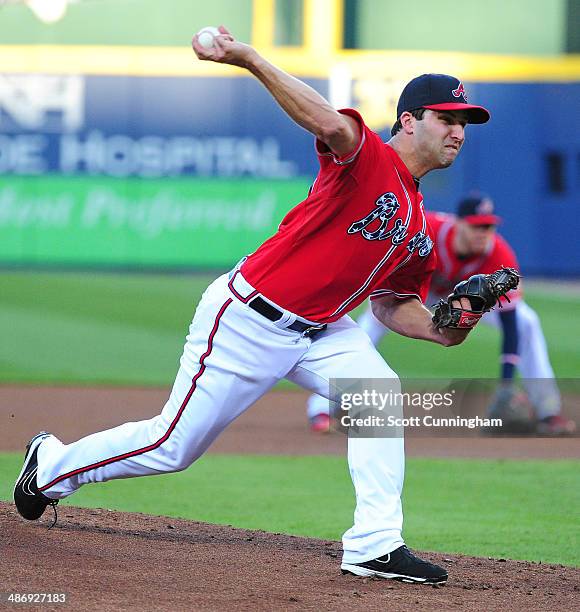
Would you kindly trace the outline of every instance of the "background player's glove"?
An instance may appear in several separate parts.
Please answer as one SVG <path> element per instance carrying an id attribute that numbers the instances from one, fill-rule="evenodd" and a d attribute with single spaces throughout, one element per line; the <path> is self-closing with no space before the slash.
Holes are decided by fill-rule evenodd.
<path id="1" fill-rule="evenodd" d="M 501 308 L 500 297 L 505 297 L 508 301 L 507 292 L 514 289 L 518 286 L 520 276 L 517 271 L 511 268 L 502 268 L 491 274 L 480 274 L 474 275 L 456 285 L 453 291 L 446 300 L 441 299 L 436 305 L 432 319 L 436 328 L 447 327 L 464 329 L 474 327 L 484 313 L 492 309 L 498 303 Z M 468 298 L 472 309 L 461 308 L 451 305 L 455 301 L 460 302 L 462 297 Z"/>
<path id="2" fill-rule="evenodd" d="M 483 428 L 482 433 L 489 434 L 505 434 L 512 433 L 521 434 L 532 433 L 535 423 L 532 413 L 532 408 L 525 393 L 510 385 L 500 385 L 496 391 L 495 396 L 487 409 L 487 416 L 490 418 L 503 420 L 501 428 Z"/>

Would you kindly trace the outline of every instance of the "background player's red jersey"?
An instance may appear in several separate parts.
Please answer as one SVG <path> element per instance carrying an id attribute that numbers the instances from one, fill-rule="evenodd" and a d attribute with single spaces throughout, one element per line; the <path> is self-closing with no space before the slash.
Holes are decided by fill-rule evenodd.
<path id="1" fill-rule="evenodd" d="M 277 232 L 253 253 L 242 266 L 241 271 L 247 281 L 270 300 L 304 318 L 318 322 L 333 322 L 369 297 L 389 293 L 402 296 L 415 295 L 425 301 L 436 258 L 417 183 L 394 150 L 366 126 L 357 111 L 348 109 L 340 111 L 356 118 L 361 125 L 362 137 L 356 152 L 339 159 L 318 140 L 316 146 L 320 164 L 320 170 L 307 198 L 296 206 L 285 216 Z"/>
<path id="2" fill-rule="evenodd" d="M 453 245 L 456 228 L 457 217 L 451 214 L 435 212 L 428 212 L 427 218 L 434 237 L 437 256 L 437 268 L 432 277 L 431 290 L 437 297 L 444 297 L 448 295 L 456 284 L 474 274 L 482 273 L 487 274 L 494 272 L 503 266 L 520 269 L 514 252 L 504 239 L 499 234 L 494 234 L 487 250 L 484 254 L 461 258 L 454 252 Z M 509 297 L 513 306 L 522 297 L 521 288 L 510 292 Z M 510 304 L 505 298 L 501 298 L 502 306 L 509 308 Z"/>

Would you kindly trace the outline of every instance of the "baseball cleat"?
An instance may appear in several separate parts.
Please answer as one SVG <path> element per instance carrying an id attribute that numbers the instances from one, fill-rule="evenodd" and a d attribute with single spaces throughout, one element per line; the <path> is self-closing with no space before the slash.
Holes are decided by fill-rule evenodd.
<path id="1" fill-rule="evenodd" d="M 544 436 L 563 436 L 573 434 L 576 430 L 576 423 L 570 419 L 561 414 L 557 414 L 538 421 L 536 425 L 536 434 Z"/>
<path id="2" fill-rule="evenodd" d="M 376 559 L 361 563 L 355 564 L 342 563 L 341 568 L 343 574 L 351 574 L 364 577 L 376 577 L 396 580 L 402 582 L 432 585 L 444 585 L 448 578 L 447 571 L 441 567 L 423 560 L 412 554 L 404 544 L 395 550 Z"/>
<path id="3" fill-rule="evenodd" d="M 330 433 L 330 416 L 325 413 L 321 413 L 316 415 L 310 419 L 310 430 L 315 433 Z"/>
<path id="4" fill-rule="evenodd" d="M 26 450 L 23 467 L 19 475 L 14 488 L 14 501 L 19 514 L 24 518 L 28 520 L 36 520 L 40 518 L 48 505 L 53 506 L 53 510 L 58 503 L 58 500 L 50 499 L 38 490 L 37 481 L 36 477 L 38 468 L 37 453 L 39 446 L 44 440 L 52 435 L 46 432 L 41 432 L 33 437 L 27 445 Z"/>

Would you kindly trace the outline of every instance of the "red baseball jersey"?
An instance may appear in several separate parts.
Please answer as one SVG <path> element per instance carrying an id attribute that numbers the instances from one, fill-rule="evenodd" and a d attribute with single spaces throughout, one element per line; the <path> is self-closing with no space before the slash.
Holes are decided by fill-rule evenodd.
<path id="1" fill-rule="evenodd" d="M 489 274 L 504 266 L 520 269 L 514 252 L 504 239 L 499 234 L 494 234 L 487 250 L 484 254 L 461 259 L 454 251 L 453 246 L 455 236 L 457 216 L 451 214 L 435 212 L 428 212 L 427 218 L 433 233 L 437 255 L 437 268 L 432 277 L 431 292 L 438 297 L 445 297 L 451 292 L 456 284 L 474 274 Z M 509 292 L 509 298 L 513 306 L 522 297 L 521 288 Z M 501 298 L 503 307 L 511 307 L 505 298 Z"/>
<path id="2" fill-rule="evenodd" d="M 240 271 L 250 284 L 269 299 L 286 309 L 309 320 L 321 323 L 335 321 L 367 299 L 390 293 L 402 298 L 412 296 L 426 300 L 431 274 L 435 268 L 436 258 L 417 182 L 394 150 L 365 125 L 360 115 L 352 109 L 339 111 L 355 118 L 361 126 L 361 141 L 356 151 L 339 159 L 320 140 L 315 143 L 321 168 L 306 199 L 293 208 L 282 221 L 277 232 L 248 257 Z"/>

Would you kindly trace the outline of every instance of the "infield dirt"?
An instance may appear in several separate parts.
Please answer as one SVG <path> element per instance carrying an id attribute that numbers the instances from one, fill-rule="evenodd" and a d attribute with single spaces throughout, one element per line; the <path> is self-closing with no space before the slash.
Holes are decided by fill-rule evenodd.
<path id="1" fill-rule="evenodd" d="M 65 444 L 74 441 L 85 435 L 113 427 L 128 421 L 147 419 L 159 413 L 167 398 L 169 390 L 165 388 L 68 387 L 0 385 L 0 451 L 22 451 L 31 436 L 41 430 L 53 431 Z M 306 393 L 299 391 L 276 391 L 266 395 L 224 431 L 207 452 L 217 453 L 303 455 L 345 454 L 346 450 L 346 436 L 336 433 L 329 435 L 316 435 L 309 432 L 305 415 Z M 489 438 L 478 436 L 477 431 L 472 431 L 468 437 L 408 437 L 405 444 L 407 456 L 442 457 L 519 458 L 541 459 L 556 458 L 580 458 L 580 437 L 552 438 Z"/>
<path id="2" fill-rule="evenodd" d="M 573 610 L 580 595 L 580 569 L 548 564 L 426 553 L 422 556 L 447 567 L 451 578 L 445 587 L 436 588 L 340 575 L 341 543 L 211 525 L 165 517 L 61 507 L 59 523 L 49 531 L 50 512 L 39 522 L 29 523 L 19 518 L 12 504 L 0 502 L 0 593 L 67 593 L 67 605 L 25 606 L 29 609 L 122 610 L 408 610 Z M 156 414 L 166 399 L 167 389 L 68 388 L 0 386 L 0 451 L 21 450 L 31 434 L 48 427 L 67 442 L 94 431 Z M 212 447 L 211 452 L 306 454 L 344 453 L 346 443 L 343 435 L 316 436 L 308 431 L 304 414 L 304 393 L 278 393 L 266 397 L 233 424 Z M 580 457 L 578 438 L 545 440 L 478 438 L 411 438 L 407 442 L 408 455 L 541 458 Z"/>

